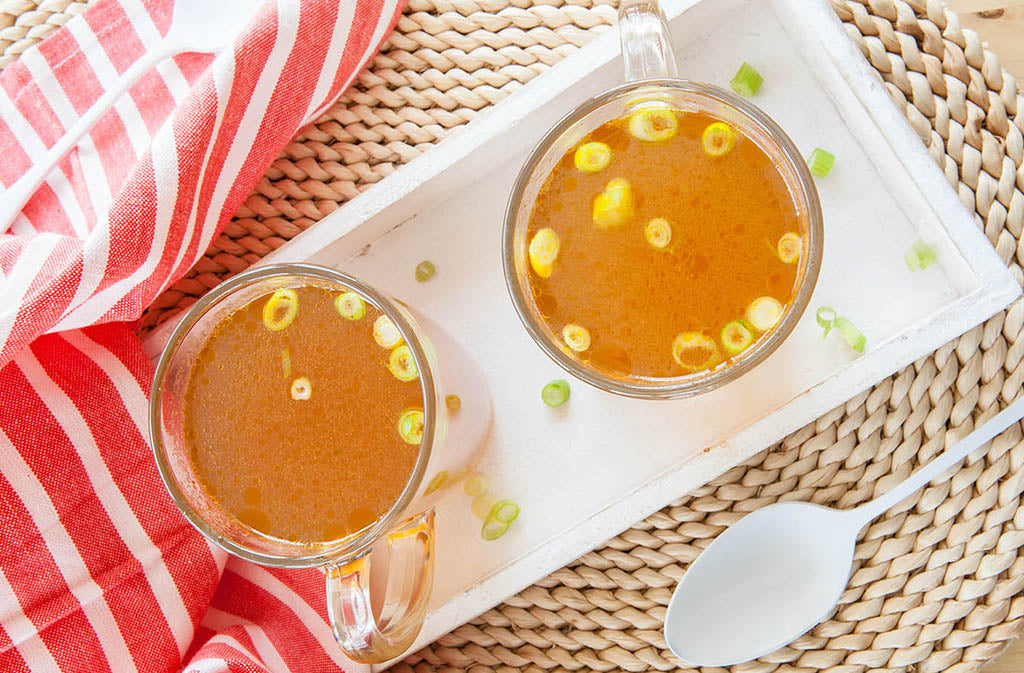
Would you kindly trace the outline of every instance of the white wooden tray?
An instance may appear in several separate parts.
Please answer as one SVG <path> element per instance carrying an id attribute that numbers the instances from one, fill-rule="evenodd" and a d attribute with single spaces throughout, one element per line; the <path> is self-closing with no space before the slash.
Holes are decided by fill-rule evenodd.
<path id="1" fill-rule="evenodd" d="M 267 262 L 304 260 L 343 268 L 411 303 L 452 333 L 474 354 L 489 381 L 495 409 L 494 427 L 480 469 L 490 477 L 495 492 L 522 504 L 522 515 L 504 539 L 486 544 L 461 490 L 442 504 L 433 606 L 418 643 L 425 644 L 569 562 L 639 520 L 989 317 L 1019 295 L 1019 289 L 972 219 L 823 0 L 668 0 L 663 5 L 672 27 L 681 74 L 725 86 L 742 60 L 750 61 L 766 78 L 754 101 L 778 121 L 805 155 L 819 145 L 838 156 L 832 175 L 818 181 L 827 232 L 823 266 L 810 309 L 786 343 L 758 369 L 726 387 L 694 399 L 670 402 L 629 400 L 574 382 L 571 402 L 555 411 L 542 405 L 539 394 L 544 382 L 565 376 L 529 339 L 512 309 L 503 283 L 500 249 L 502 219 L 512 181 L 532 146 L 556 120 L 588 96 L 622 82 L 616 32 L 605 34 L 412 163 L 408 164 L 267 258 Z M 813 312 L 824 304 L 851 318 L 868 336 L 867 352 L 858 357 L 835 335 L 824 341 Z M 940 263 L 923 272 L 910 273 L 902 255 L 919 236 L 937 247 Z M 439 272 L 427 284 L 414 282 L 413 268 L 422 259 L 432 259 Z"/>

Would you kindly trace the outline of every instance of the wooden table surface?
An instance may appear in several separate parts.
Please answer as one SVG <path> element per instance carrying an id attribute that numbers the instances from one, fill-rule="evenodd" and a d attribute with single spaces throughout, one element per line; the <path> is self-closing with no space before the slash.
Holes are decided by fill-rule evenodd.
<path id="1" fill-rule="evenodd" d="M 1017 79 L 1018 87 L 1024 90 L 1024 0 L 946 0 L 948 7 L 960 15 L 963 27 L 974 29 L 999 57 L 1004 67 Z M 1000 657 L 983 669 L 984 673 L 1024 673 L 1024 639 L 1020 639 Z"/>

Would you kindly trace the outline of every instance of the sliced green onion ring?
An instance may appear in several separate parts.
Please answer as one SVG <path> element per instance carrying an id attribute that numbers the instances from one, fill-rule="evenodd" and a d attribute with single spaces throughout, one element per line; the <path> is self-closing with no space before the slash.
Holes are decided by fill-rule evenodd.
<path id="1" fill-rule="evenodd" d="M 676 135 L 678 127 L 678 118 L 673 110 L 663 107 L 651 107 L 637 111 L 630 115 L 628 122 L 629 133 L 636 139 L 647 142 L 663 142 L 671 139 Z"/>
<path id="2" fill-rule="evenodd" d="M 549 382 L 543 388 L 541 394 L 542 399 L 545 404 L 550 407 L 558 407 L 567 401 L 570 396 L 570 388 L 567 381 L 560 379 Z"/>
<path id="3" fill-rule="evenodd" d="M 574 155 L 574 164 L 577 169 L 586 173 L 594 173 L 603 170 L 609 166 L 611 161 L 612 155 L 610 147 L 606 144 L 602 142 L 590 142 L 582 144 L 578 147 Z"/>
<path id="4" fill-rule="evenodd" d="M 487 492 L 489 485 L 487 478 L 481 474 L 474 474 L 468 477 L 464 485 L 464 493 L 471 497 L 476 497 L 482 495 Z"/>
<path id="5" fill-rule="evenodd" d="M 424 429 L 424 414 L 422 410 L 418 409 L 407 409 L 400 415 L 397 426 L 399 434 L 406 443 L 412 445 L 419 445 L 422 440 Z"/>
<path id="6" fill-rule="evenodd" d="M 494 520 L 488 520 L 484 522 L 481 531 L 481 537 L 487 541 L 493 541 L 503 536 L 509 529 L 509 524 Z"/>
<path id="7" fill-rule="evenodd" d="M 675 337 L 672 344 L 672 352 L 674 360 L 685 370 L 693 372 L 711 368 L 720 361 L 720 355 L 716 344 L 713 339 L 700 332 L 682 332 Z"/>
<path id="8" fill-rule="evenodd" d="M 549 228 L 542 228 L 535 233 L 528 247 L 528 254 L 531 266 L 536 274 L 543 278 L 550 277 L 560 249 L 560 238 L 554 230 Z"/>
<path id="9" fill-rule="evenodd" d="M 429 483 L 424 492 L 424 496 L 429 495 L 439 490 L 444 487 L 449 475 L 449 473 L 445 470 L 440 470 Z"/>
<path id="10" fill-rule="evenodd" d="M 461 407 L 461 400 L 458 395 L 450 394 L 445 397 L 445 403 L 447 408 L 449 412 L 454 413 L 458 411 Z"/>
<path id="11" fill-rule="evenodd" d="M 388 368 L 397 380 L 404 382 L 408 382 L 415 381 L 419 376 L 415 360 L 411 350 L 408 346 L 403 344 L 393 349 L 389 357 Z"/>
<path id="12" fill-rule="evenodd" d="M 919 239 L 918 241 L 913 244 L 904 257 L 905 262 L 911 271 L 922 270 L 927 268 L 933 264 L 938 260 L 937 254 L 932 246 Z"/>
<path id="13" fill-rule="evenodd" d="M 607 183 L 603 192 L 594 198 L 592 210 L 592 220 L 597 227 L 603 229 L 618 227 L 631 221 L 635 215 L 635 200 L 631 184 L 623 178 L 614 178 Z"/>
<path id="14" fill-rule="evenodd" d="M 838 315 L 831 307 L 822 307 L 817 310 L 817 323 L 824 328 L 824 337 L 827 337 L 830 331 L 835 328 L 850 347 L 858 352 L 863 353 L 866 343 L 866 337 L 849 319 Z"/>
<path id="15" fill-rule="evenodd" d="M 479 519 L 484 520 L 488 517 L 494 505 L 498 501 L 495 497 L 486 493 L 475 496 L 471 504 L 471 511 Z"/>
<path id="16" fill-rule="evenodd" d="M 496 520 L 502 523 L 510 524 L 517 518 L 520 512 L 520 508 L 518 504 L 512 501 L 506 499 L 502 499 L 495 503 L 487 517 Z"/>
<path id="17" fill-rule="evenodd" d="M 644 228 L 644 232 L 645 240 L 654 248 L 660 250 L 664 250 L 670 245 L 672 238 L 672 231 L 671 224 L 665 218 L 654 218 L 647 223 Z"/>
<path id="18" fill-rule="evenodd" d="M 591 342 L 591 336 L 588 330 L 579 325 L 570 323 L 564 326 L 562 332 L 563 339 L 567 346 L 575 352 L 583 352 L 590 348 Z"/>
<path id="19" fill-rule="evenodd" d="M 780 260 L 787 264 L 792 264 L 798 261 L 802 252 L 803 246 L 803 242 L 801 236 L 793 232 L 789 232 L 780 237 L 777 245 L 776 252 Z"/>
<path id="20" fill-rule="evenodd" d="M 389 317 L 385 315 L 381 315 L 375 321 L 373 327 L 373 337 L 376 343 L 383 348 L 392 349 L 402 344 L 403 340 L 400 332 L 397 327 Z"/>
<path id="21" fill-rule="evenodd" d="M 296 290 L 289 288 L 275 290 L 264 305 L 262 315 L 263 324 L 268 330 L 277 331 L 286 329 L 294 320 L 297 315 L 299 299 Z"/>
<path id="22" fill-rule="evenodd" d="M 754 331 L 752 326 L 745 320 L 735 320 L 726 324 L 723 328 L 720 335 L 723 346 L 730 355 L 737 355 L 747 349 L 752 343 L 754 339 Z"/>
<path id="23" fill-rule="evenodd" d="M 297 400 L 310 400 L 312 388 L 310 380 L 306 377 L 299 377 L 294 379 L 291 385 L 290 391 L 292 399 Z"/>
<path id="24" fill-rule="evenodd" d="M 764 296 L 758 298 L 751 302 L 746 311 L 745 318 L 758 332 L 766 332 L 776 325 L 782 314 L 783 308 L 782 303 L 770 296 Z"/>
<path id="25" fill-rule="evenodd" d="M 866 343 L 866 336 L 856 328 L 853 323 L 843 316 L 836 317 L 834 326 L 849 346 L 858 352 L 863 353 Z"/>
<path id="26" fill-rule="evenodd" d="M 291 362 L 290 352 L 288 348 L 284 348 L 281 352 L 282 367 L 284 379 L 290 377 L 292 371 Z"/>
<path id="27" fill-rule="evenodd" d="M 717 157 L 722 156 L 730 152 L 735 147 L 737 139 L 734 131 L 729 125 L 723 122 L 714 122 L 707 126 L 702 135 L 701 142 L 703 151 L 708 155 L 712 157 Z"/>
<path id="28" fill-rule="evenodd" d="M 835 322 L 838 315 L 835 310 L 830 307 L 820 307 L 816 313 L 816 318 L 818 325 L 824 329 L 824 337 L 827 337 Z"/>
<path id="29" fill-rule="evenodd" d="M 730 82 L 731 88 L 738 94 L 745 97 L 750 97 L 756 94 L 763 82 L 763 78 L 758 71 L 746 62 L 743 62 L 736 74 Z"/>
<path id="30" fill-rule="evenodd" d="M 350 291 L 338 295 L 335 299 L 335 307 L 340 316 L 348 320 L 356 321 L 361 319 L 365 316 L 366 310 L 366 306 L 365 302 L 359 294 Z"/>
<path id="31" fill-rule="evenodd" d="M 418 282 L 425 282 L 434 276 L 436 272 L 436 267 L 430 260 L 425 260 L 416 265 L 414 276 Z"/>
<path id="32" fill-rule="evenodd" d="M 835 161 L 835 156 L 821 148 L 815 148 L 812 152 L 807 161 L 811 173 L 818 178 L 823 178 L 827 176 L 833 168 Z"/>

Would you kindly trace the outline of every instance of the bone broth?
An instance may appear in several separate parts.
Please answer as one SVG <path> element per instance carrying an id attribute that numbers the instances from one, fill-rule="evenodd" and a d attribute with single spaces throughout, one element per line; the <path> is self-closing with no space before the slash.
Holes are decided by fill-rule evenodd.
<path id="1" fill-rule="evenodd" d="M 569 354 L 606 373 L 658 378 L 680 376 L 728 365 L 774 328 L 796 291 L 798 265 L 805 243 L 802 221 L 782 175 L 758 144 L 721 120 L 699 112 L 649 108 L 598 127 L 558 161 L 535 199 L 527 231 L 531 294 L 538 313 Z"/>
<path id="2" fill-rule="evenodd" d="M 392 322 L 357 293 L 308 286 L 280 289 L 256 299 L 231 314 L 213 329 L 191 367 L 184 403 L 185 436 L 196 475 L 202 487 L 224 510 L 251 528 L 271 536 L 299 542 L 328 541 L 346 536 L 376 521 L 397 500 L 413 470 L 423 432 L 423 402 L 416 364 Z"/>

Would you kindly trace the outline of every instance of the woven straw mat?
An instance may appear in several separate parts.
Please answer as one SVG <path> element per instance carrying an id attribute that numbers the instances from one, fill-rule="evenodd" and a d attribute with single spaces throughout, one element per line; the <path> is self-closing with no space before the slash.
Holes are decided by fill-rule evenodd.
<path id="1" fill-rule="evenodd" d="M 1020 302 L 664 509 L 419 652 L 394 669 L 403 673 L 450 669 L 485 671 L 671 670 L 677 666 L 660 633 L 670 593 L 690 562 L 724 529 L 750 511 L 780 500 L 801 500 L 850 509 L 882 493 L 1014 399 L 1024 382 L 1024 303 Z M 615 23 L 616 7 L 597 0 L 412 0 L 396 31 L 350 92 L 285 149 L 233 220 L 192 271 L 159 298 L 142 322 L 143 331 L 174 315 L 228 275 L 240 271 L 425 150 Z M 1024 511 L 1021 506 L 1024 439 L 1018 425 L 995 440 L 987 454 L 973 457 L 949 480 L 930 486 L 867 527 L 857 548 L 854 573 L 834 615 L 790 646 L 732 670 L 745 673 L 823 669 L 833 673 L 872 671 L 972 671 L 1004 650 L 1024 624 Z M 1014 275 L 1024 281 L 1024 97 L 994 55 L 939 2 L 886 0 L 832 0 L 850 36 L 886 81 L 889 91 Z M 74 0 L 0 0 L 0 68 L 84 7 Z"/>

